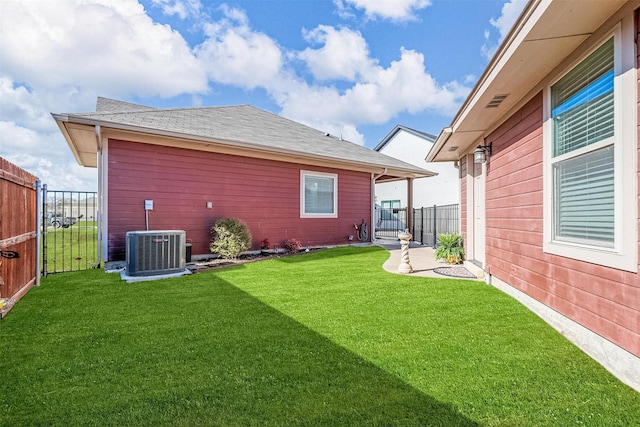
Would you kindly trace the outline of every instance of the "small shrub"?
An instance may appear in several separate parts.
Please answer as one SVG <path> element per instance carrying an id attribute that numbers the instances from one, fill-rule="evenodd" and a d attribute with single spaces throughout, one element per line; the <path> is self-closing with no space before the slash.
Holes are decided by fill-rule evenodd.
<path id="1" fill-rule="evenodd" d="M 270 247 L 270 243 L 266 237 L 265 239 L 261 241 L 260 249 L 264 250 L 268 250 Z"/>
<path id="2" fill-rule="evenodd" d="M 286 241 L 284 246 L 287 251 L 290 252 L 298 252 L 302 247 L 302 245 L 300 241 L 294 238 L 291 238 Z"/>
<path id="3" fill-rule="evenodd" d="M 461 264 L 464 258 L 464 254 L 463 239 L 461 235 L 454 233 L 450 233 L 448 234 L 440 234 L 438 237 L 438 246 L 435 252 L 435 256 L 436 260 L 442 260 L 451 264 Z"/>
<path id="4" fill-rule="evenodd" d="M 217 254 L 226 259 L 230 259 L 237 258 L 243 252 L 250 248 L 252 238 L 251 234 L 246 225 L 237 219 L 231 218 L 223 218 L 216 221 L 211 230 L 212 240 L 210 248 L 212 252 Z"/>

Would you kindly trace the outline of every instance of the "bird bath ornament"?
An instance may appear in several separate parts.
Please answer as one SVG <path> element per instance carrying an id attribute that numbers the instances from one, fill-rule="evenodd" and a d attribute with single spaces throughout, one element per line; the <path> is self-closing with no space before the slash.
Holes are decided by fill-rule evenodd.
<path id="1" fill-rule="evenodd" d="M 409 254 L 409 245 L 412 235 L 407 228 L 404 232 L 399 232 L 398 237 L 401 242 L 401 259 L 400 264 L 397 271 L 401 274 L 405 274 L 412 273 L 413 269 L 410 263 Z"/>

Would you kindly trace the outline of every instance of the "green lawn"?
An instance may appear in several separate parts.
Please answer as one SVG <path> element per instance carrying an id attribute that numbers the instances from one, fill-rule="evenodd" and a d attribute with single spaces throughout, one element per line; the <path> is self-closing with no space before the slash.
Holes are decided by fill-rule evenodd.
<path id="1" fill-rule="evenodd" d="M 619 381 L 514 300 L 481 282 L 397 276 L 380 269 L 388 254 L 384 249 L 347 247 L 304 255 L 274 259 L 174 279 L 126 284 L 116 275 L 96 270 L 50 275 L 28 293 L 0 324 L 0 426 L 35 425 L 199 425 L 402 426 L 640 426 L 640 395 Z"/>

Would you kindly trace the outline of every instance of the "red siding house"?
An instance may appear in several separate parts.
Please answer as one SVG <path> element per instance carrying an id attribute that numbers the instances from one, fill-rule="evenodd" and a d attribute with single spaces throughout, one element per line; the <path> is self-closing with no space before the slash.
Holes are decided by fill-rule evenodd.
<path id="1" fill-rule="evenodd" d="M 448 128 L 442 129 L 426 161 L 458 161 L 460 174 L 462 223 L 468 267 L 533 310 L 626 383 L 640 391 L 640 282 L 638 256 L 639 155 L 638 136 L 638 1 L 549 0 L 529 2 Z"/>
<path id="2" fill-rule="evenodd" d="M 282 248 L 288 238 L 298 239 L 305 246 L 348 244 L 350 235 L 357 241 L 354 223 L 360 224 L 363 219 L 372 225 L 374 183 L 431 176 L 430 172 L 248 105 L 200 108 L 157 109 L 99 97 L 95 113 L 67 114 L 52 114 L 80 165 L 99 168 L 99 221 L 104 261 L 124 260 L 126 231 L 185 229 L 194 256 L 209 254 L 210 229 L 217 218 L 228 217 L 239 218 L 247 224 L 253 236 L 252 249 L 259 249 L 263 239 Z M 144 203 L 153 200 L 153 209 L 146 212 Z"/>

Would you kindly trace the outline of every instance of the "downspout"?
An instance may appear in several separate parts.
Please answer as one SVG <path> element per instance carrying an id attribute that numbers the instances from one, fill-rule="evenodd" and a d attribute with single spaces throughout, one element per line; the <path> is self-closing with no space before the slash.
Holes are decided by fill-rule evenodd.
<path id="1" fill-rule="evenodd" d="M 36 198 L 36 256 L 36 265 L 35 269 L 36 277 L 35 285 L 40 287 L 40 282 L 41 270 L 40 268 L 41 264 L 40 260 L 41 254 L 41 246 L 42 224 L 42 212 L 43 208 L 42 203 L 42 192 L 41 183 L 40 179 L 37 179 L 35 184 Z"/>
<path id="2" fill-rule="evenodd" d="M 407 222 L 406 226 L 410 233 L 414 233 L 413 226 L 413 208 L 414 200 L 413 202 L 414 196 L 413 188 L 414 178 L 407 178 Z"/>
<path id="3" fill-rule="evenodd" d="M 104 205 L 103 200 L 104 194 L 103 159 L 103 155 L 102 151 L 103 147 L 101 133 L 101 126 L 95 126 L 96 139 L 98 147 L 97 155 L 98 175 L 98 195 L 97 200 L 98 204 L 97 209 L 97 223 L 98 231 L 97 229 L 98 236 L 97 259 L 98 267 L 100 267 L 101 263 L 107 260 L 103 260 L 103 243 L 104 239 L 103 232 L 105 228 L 103 225 L 103 209 Z"/>
<path id="4" fill-rule="evenodd" d="M 372 183 L 371 188 L 371 196 L 372 206 L 370 234 L 371 242 L 375 241 L 376 230 L 375 229 L 375 220 L 376 222 L 375 213 L 375 183 L 377 179 L 386 174 L 388 169 L 385 167 L 382 173 L 375 175 L 372 171 L 371 176 Z"/>

